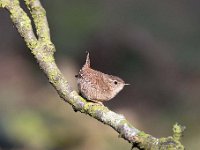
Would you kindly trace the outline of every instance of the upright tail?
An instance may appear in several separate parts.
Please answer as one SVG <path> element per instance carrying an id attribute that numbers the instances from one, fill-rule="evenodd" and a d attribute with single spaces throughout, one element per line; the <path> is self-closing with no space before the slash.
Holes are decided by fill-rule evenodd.
<path id="1" fill-rule="evenodd" d="M 86 68 L 90 68 L 90 64 L 89 51 L 87 54 L 86 61 L 83 67 Z"/>

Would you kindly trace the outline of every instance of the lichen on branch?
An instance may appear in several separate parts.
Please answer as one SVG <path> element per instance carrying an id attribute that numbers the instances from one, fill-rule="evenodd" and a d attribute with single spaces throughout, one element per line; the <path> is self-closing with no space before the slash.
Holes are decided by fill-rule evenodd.
<path id="1" fill-rule="evenodd" d="M 24 0 L 26 5 L 30 12 L 36 29 L 36 33 L 34 33 L 33 28 L 31 24 L 31 20 L 25 12 L 19 5 L 19 0 L 0 0 L 0 7 L 4 8 L 8 10 L 11 18 L 18 31 L 23 38 L 27 46 L 31 51 L 31 52 L 38 62 L 41 69 L 46 75 L 52 85 L 56 90 L 61 98 L 72 106 L 75 111 L 79 111 L 83 113 L 87 114 L 105 124 L 108 125 L 118 132 L 120 136 L 129 142 L 132 143 L 133 147 L 136 147 L 140 149 L 155 150 L 183 150 L 184 146 L 180 142 L 180 138 L 179 134 L 182 134 L 183 130 L 177 130 L 182 129 L 180 125 L 176 125 L 173 137 L 160 138 L 160 139 L 154 137 L 139 130 L 130 124 L 123 115 L 115 113 L 104 106 L 99 105 L 94 103 L 88 102 L 74 91 L 56 65 L 55 60 L 53 55 L 55 51 L 55 47 L 51 41 L 50 35 L 49 28 L 46 16 L 46 11 L 42 6 L 39 0 Z M 177 132 L 178 134 L 174 134 Z"/>

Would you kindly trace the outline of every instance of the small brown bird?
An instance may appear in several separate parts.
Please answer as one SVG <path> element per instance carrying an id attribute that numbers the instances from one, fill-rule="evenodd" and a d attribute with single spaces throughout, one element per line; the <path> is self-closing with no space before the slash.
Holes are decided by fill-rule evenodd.
<path id="1" fill-rule="evenodd" d="M 90 67 L 90 61 L 89 54 L 88 52 L 85 64 L 79 72 L 79 74 L 75 76 L 77 79 L 78 84 L 78 88 L 82 96 L 88 100 L 91 101 L 101 104 L 103 103 L 101 102 L 107 101 L 111 99 L 117 95 L 117 93 L 121 91 L 125 85 L 129 85 L 130 84 L 126 84 L 121 78 L 103 73 L 99 71 L 95 70 Z"/>

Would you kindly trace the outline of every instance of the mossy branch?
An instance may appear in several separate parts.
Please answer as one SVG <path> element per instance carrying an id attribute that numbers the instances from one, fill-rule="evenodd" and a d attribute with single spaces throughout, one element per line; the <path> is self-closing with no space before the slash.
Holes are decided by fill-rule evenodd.
<path id="1" fill-rule="evenodd" d="M 36 30 L 36 36 L 31 25 L 31 20 L 20 6 L 19 4 L 19 0 L 0 0 L 0 7 L 4 8 L 8 10 L 11 18 L 18 31 L 23 38 L 28 48 L 29 48 L 39 64 L 40 67 L 46 75 L 52 85 L 57 91 L 60 97 L 71 105 L 75 111 L 79 111 L 83 113 L 87 114 L 105 124 L 110 126 L 119 133 L 120 136 L 129 142 L 132 143 L 133 147 L 136 147 L 140 149 L 153 150 L 183 150 L 184 146 L 180 142 L 180 138 L 184 128 L 176 124 L 173 129 L 174 133 L 173 137 L 162 138 L 158 139 L 135 128 L 127 121 L 123 115 L 115 113 L 104 106 L 100 106 L 99 104 L 88 102 L 83 98 L 77 94 L 77 92 L 72 89 L 68 82 L 58 68 L 55 62 L 54 57 L 55 48 L 51 41 L 47 19 L 45 10 L 42 6 L 39 0 L 24 0 L 27 7 L 30 11 Z"/>

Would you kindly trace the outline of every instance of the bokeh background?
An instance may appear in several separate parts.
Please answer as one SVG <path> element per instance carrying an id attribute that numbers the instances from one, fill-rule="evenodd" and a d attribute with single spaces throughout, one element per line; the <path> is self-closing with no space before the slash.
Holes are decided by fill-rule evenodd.
<path id="1" fill-rule="evenodd" d="M 55 55 L 59 67 L 74 88 L 77 90 L 75 76 L 85 61 L 86 51 L 90 52 L 92 67 L 108 74 L 117 75 L 132 85 L 126 87 L 112 100 L 104 104 L 117 113 L 124 114 L 129 121 L 139 129 L 151 134 L 156 137 L 162 137 L 172 135 L 172 126 L 177 122 L 187 127 L 182 142 L 186 148 L 192 150 L 199 149 L 200 145 L 200 58 L 200 8 L 200 1 L 192 0 L 180 0 L 176 1 L 172 0 L 165 1 L 153 0 L 148 1 L 142 0 L 84 0 L 62 0 L 56 1 L 53 0 L 41 1 L 46 10 L 51 32 L 52 40 L 56 47 L 57 51 Z M 75 113 L 71 107 L 62 101 L 39 68 L 38 65 L 13 25 L 6 10 L 0 9 L 0 145 L 1 149 L 34 150 L 42 150 L 46 149 L 51 150 L 65 149 L 72 150 L 113 150 L 130 149 L 131 145 L 122 139 L 118 138 L 118 134 L 111 128 L 102 124 L 94 119 L 80 113 Z M 24 3 L 20 4 L 24 7 Z"/>

